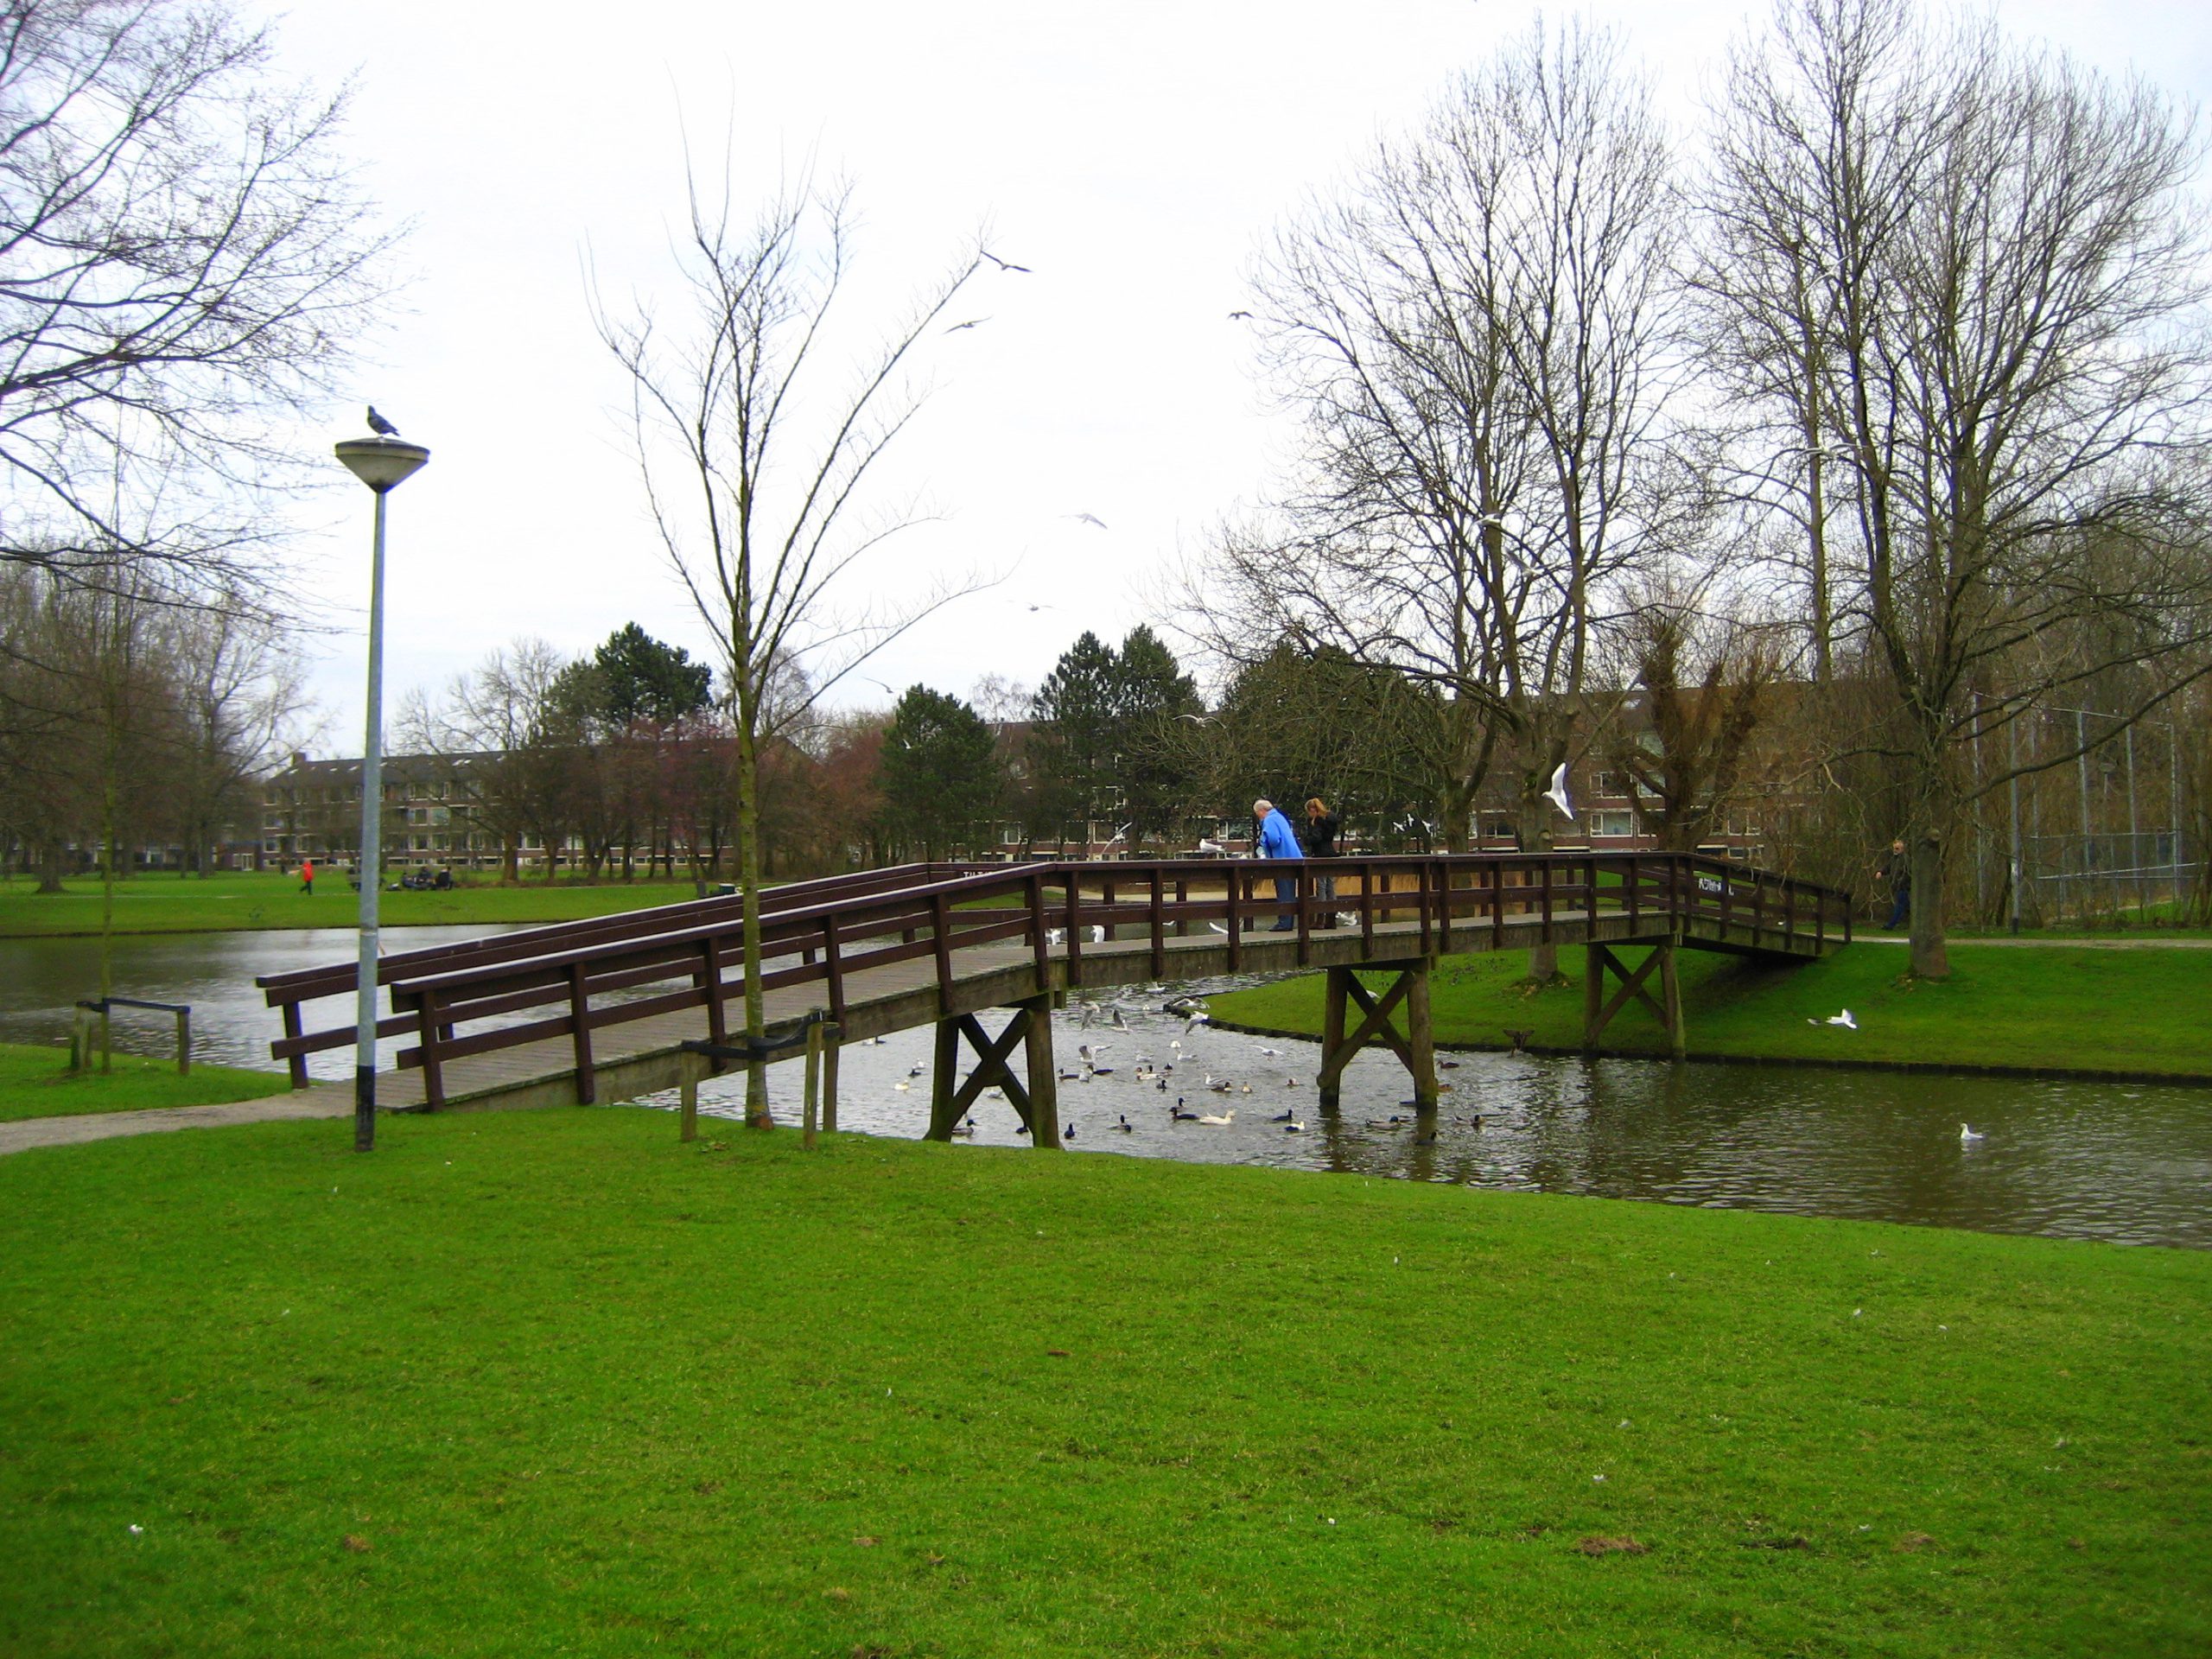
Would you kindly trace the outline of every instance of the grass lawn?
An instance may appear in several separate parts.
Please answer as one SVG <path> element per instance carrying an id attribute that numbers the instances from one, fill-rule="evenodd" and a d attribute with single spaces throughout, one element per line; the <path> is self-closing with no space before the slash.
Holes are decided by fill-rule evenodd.
<path id="1" fill-rule="evenodd" d="M 808 1156 L 788 1131 L 679 1147 L 666 1115 L 608 1109 L 388 1120 L 372 1158 L 352 1155 L 343 1124 L 271 1124 L 34 1152 L 0 1160 L 0 1413 L 1 1652 L 43 1655 L 2170 1655 L 2212 1651 L 2212 1436 L 2201 1411 L 2212 1350 L 2212 1256 L 1148 1160 L 831 1138 Z"/>
<path id="2" fill-rule="evenodd" d="M 1825 1058 L 2212 1075 L 2212 956 L 2196 950 L 1960 947 L 1952 952 L 1953 976 L 1944 982 L 1909 981 L 1905 946 L 1859 943 L 1818 963 L 1770 965 L 1691 949 L 1678 953 L 1690 1052 L 1787 1060 Z M 1529 1029 L 1535 1046 L 1573 1049 L 1581 1042 L 1583 951 L 1562 948 L 1560 964 L 1573 983 L 1529 994 L 1525 951 L 1446 958 L 1432 982 L 1433 1019 L 1439 1043 L 1503 1047 L 1509 1028 Z M 1323 1014 L 1322 978 L 1312 975 L 1215 997 L 1211 1008 L 1224 1021 L 1318 1035 Z M 1601 1040 L 1606 1052 L 1664 1055 L 1667 1039 L 1656 1016 L 1634 1003 L 1618 1013 Z M 1859 1024 L 1856 1032 L 1817 1023 L 1848 1007 Z M 1632 967 L 1644 952 L 1621 951 Z"/>
<path id="3" fill-rule="evenodd" d="M 359 899 L 341 872 L 319 875 L 313 896 L 301 894 L 296 876 L 228 872 L 205 879 L 143 874 L 118 884 L 115 928 L 123 934 L 276 928 L 344 928 L 356 924 Z M 532 879 L 515 887 L 471 886 L 444 892 L 388 892 L 382 895 L 380 918 L 387 925 L 552 922 L 594 917 L 694 898 L 689 880 L 588 886 L 562 881 L 550 887 Z M 60 894 L 41 894 L 29 878 L 0 882 L 0 938 L 99 933 L 103 898 L 97 878 L 71 880 Z"/>
<path id="4" fill-rule="evenodd" d="M 115 1053 L 111 1071 L 67 1075 L 66 1049 L 40 1045 L 0 1044 L 0 1122 L 48 1116 L 206 1104 L 251 1099 L 282 1092 L 289 1086 L 285 1074 L 195 1064 L 188 1076 L 179 1077 L 173 1061 Z"/>

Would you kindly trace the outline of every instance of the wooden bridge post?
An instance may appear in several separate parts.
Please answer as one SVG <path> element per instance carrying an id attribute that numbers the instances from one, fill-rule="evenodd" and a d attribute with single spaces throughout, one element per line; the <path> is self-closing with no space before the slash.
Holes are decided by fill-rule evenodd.
<path id="1" fill-rule="evenodd" d="M 1062 1145 L 1057 1107 L 1057 1077 L 1052 1039 L 1052 999 L 1042 996 L 1022 1006 L 1027 1026 L 1024 1035 L 1029 1099 L 1028 1104 L 1033 1147 L 1058 1149 Z"/>
<path id="2" fill-rule="evenodd" d="M 1416 1115 L 1424 1117 L 1437 1112 L 1440 1094 L 1434 1063 L 1428 960 L 1401 964 L 1392 986 L 1378 999 L 1371 995 L 1350 968 L 1330 968 L 1325 993 L 1323 1065 L 1317 1079 L 1321 1112 L 1332 1116 L 1338 1112 L 1342 1073 L 1353 1057 L 1372 1039 L 1394 1051 L 1413 1079 Z M 1347 1005 L 1357 1005 L 1363 1017 L 1349 1035 L 1345 1033 Z M 1402 1001 L 1405 1005 L 1407 1031 L 1401 1036 L 1390 1017 Z"/>
<path id="3" fill-rule="evenodd" d="M 1341 1064 L 1332 1069 L 1326 1062 L 1344 1047 L 1347 987 L 1351 976 L 1351 969 L 1332 966 L 1325 970 L 1324 1033 L 1322 1049 L 1325 1063 L 1319 1079 L 1319 1109 L 1325 1116 L 1336 1116 L 1339 1111 Z"/>
<path id="4" fill-rule="evenodd" d="M 948 1141 L 958 1119 L 954 1106 L 958 1056 L 959 1026 L 956 1018 L 948 1017 L 937 1020 L 931 1082 L 931 1122 L 925 1138 Z"/>
<path id="5" fill-rule="evenodd" d="M 1425 960 L 1407 971 L 1407 1022 L 1416 1116 L 1432 1116 L 1438 1111 L 1440 1093 L 1434 1060 L 1431 1007 L 1430 961 Z"/>
<path id="6" fill-rule="evenodd" d="M 1671 1057 L 1675 1062 L 1682 1061 L 1686 1056 L 1686 1037 L 1677 969 L 1676 946 L 1670 942 L 1658 947 L 1661 957 L 1660 971 L 1664 1017 L 1670 1040 Z"/>
<path id="7" fill-rule="evenodd" d="M 1675 943 L 1670 939 L 1654 945 L 1645 961 L 1631 973 L 1607 945 L 1593 941 L 1587 945 L 1584 998 L 1583 1052 L 1595 1055 L 1600 1036 L 1613 1018 L 1631 999 L 1640 1001 L 1658 1019 L 1668 1033 L 1674 1058 L 1682 1058 L 1685 1050 Z M 1605 980 L 1608 972 L 1621 982 L 1610 999 L 1605 996 Z M 1661 997 L 1656 1001 L 1646 985 L 1656 971 L 1660 982 Z"/>

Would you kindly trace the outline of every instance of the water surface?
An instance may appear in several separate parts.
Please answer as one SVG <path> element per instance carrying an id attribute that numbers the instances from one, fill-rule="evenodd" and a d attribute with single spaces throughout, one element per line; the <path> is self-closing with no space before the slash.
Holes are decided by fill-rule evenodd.
<path id="1" fill-rule="evenodd" d="M 2212 1090 L 2124 1084 L 2058 1082 L 1472 1053 L 1452 1056 L 1433 1144 L 1417 1145 L 1403 1070 L 1384 1052 L 1363 1053 L 1346 1072 L 1339 1118 L 1322 1118 L 1312 1080 L 1319 1059 L 1314 1045 L 1212 1030 L 1163 1013 L 1166 987 L 1103 1005 L 1086 1027 L 1080 1007 L 1055 1016 L 1055 1053 L 1077 1076 L 1058 1085 L 1074 1150 L 1337 1171 L 1496 1187 L 1925 1224 L 1986 1230 L 2212 1248 Z M 141 937 L 116 942 L 118 993 L 194 1004 L 197 1058 L 264 1067 L 278 1021 L 252 985 L 255 976 L 345 960 L 353 949 L 349 931 Z M 0 1039 L 62 1041 L 72 1001 L 98 987 L 97 940 L 0 941 Z M 923 1028 L 845 1052 L 840 1118 L 847 1129 L 918 1137 L 926 1123 L 931 1033 Z M 973 1116 L 976 1144 L 1021 1145 L 1018 1116 L 1002 1097 L 987 1093 Z M 165 1017 L 118 1015 L 118 1046 L 153 1054 L 169 1052 L 173 1029 Z M 392 950 L 480 937 L 501 928 L 387 929 Z M 800 1077 L 794 1062 L 772 1069 L 777 1116 L 796 1122 Z M 726 1077 L 702 1092 L 708 1113 L 735 1113 L 741 1084 Z M 1195 1111 L 1235 1117 L 1225 1128 L 1170 1121 L 1178 1095 Z M 342 1049 L 312 1057 L 316 1076 L 347 1076 L 353 1056 Z M 1143 1060 L 1175 1066 L 1165 1091 L 1136 1074 Z M 1084 1072 L 1077 1052 L 1086 1042 L 1104 1071 Z M 1962 1120 L 1986 1137 L 1961 1145 Z"/>

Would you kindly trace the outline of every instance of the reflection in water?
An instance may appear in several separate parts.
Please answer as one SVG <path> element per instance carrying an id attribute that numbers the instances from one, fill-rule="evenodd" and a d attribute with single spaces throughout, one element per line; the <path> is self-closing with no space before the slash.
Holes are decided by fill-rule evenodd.
<path id="1" fill-rule="evenodd" d="M 1370 1051 L 1347 1071 L 1340 1117 L 1322 1119 L 1311 1082 L 1319 1058 L 1313 1045 L 1211 1030 L 1161 1013 L 1166 990 L 1128 994 L 1119 1009 L 1128 1031 L 1109 1030 L 1111 1007 L 1088 1029 L 1073 1011 L 1056 1016 L 1055 1047 L 1064 1070 L 1081 1071 L 1076 1047 L 1087 1041 L 1108 1072 L 1061 1083 L 1061 1111 L 1077 1150 L 1328 1170 L 1493 1186 L 2212 1249 L 2212 1091 L 2197 1089 L 1608 1060 L 1593 1063 L 1483 1052 L 1451 1056 L 1434 1144 L 1417 1145 L 1404 1072 L 1386 1052 Z M 116 946 L 118 993 L 194 1004 L 195 1052 L 201 1059 L 264 1067 L 277 1022 L 251 984 L 254 976 L 345 960 L 353 936 L 344 931 L 131 938 Z M 97 987 L 96 940 L 0 941 L 0 1039 L 62 1041 L 71 1001 Z M 923 1028 L 845 1051 L 840 1119 L 850 1129 L 912 1138 L 926 1127 L 927 1109 L 930 1032 Z M 1021 1145 L 1016 1114 L 994 1090 L 973 1114 L 979 1144 Z M 481 936 L 498 928 L 392 929 L 395 950 Z M 118 1046 L 161 1054 L 170 1028 L 152 1018 L 141 1028 L 118 1021 Z M 795 1122 L 800 1084 L 797 1062 L 775 1068 L 772 1088 L 779 1117 Z M 704 1110 L 735 1113 L 742 1084 L 723 1077 L 702 1092 Z M 1194 1111 L 1236 1118 L 1227 1128 L 1171 1121 L 1179 1094 Z M 346 1076 L 350 1051 L 315 1056 L 317 1076 Z M 1142 1061 L 1174 1067 L 1166 1091 L 1136 1076 Z M 1987 1133 L 1980 1143 L 1960 1144 L 1961 1119 Z M 1300 1134 L 1273 1120 L 1288 1112 L 1306 1126 Z"/>

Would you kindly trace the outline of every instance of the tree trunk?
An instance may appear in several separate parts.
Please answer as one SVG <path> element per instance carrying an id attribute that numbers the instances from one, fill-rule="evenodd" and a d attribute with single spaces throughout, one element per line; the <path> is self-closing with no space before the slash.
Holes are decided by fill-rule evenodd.
<path id="1" fill-rule="evenodd" d="M 756 741 L 750 721 L 741 715 L 737 723 L 738 772 L 737 834 L 741 904 L 746 1027 L 749 1036 L 757 1039 L 764 1030 L 765 1013 L 761 963 L 761 924 L 759 893 L 760 877 L 759 776 Z M 772 1128 L 766 1092 L 765 1066 L 756 1064 L 747 1068 L 746 1120 L 750 1128 Z"/>
<path id="2" fill-rule="evenodd" d="M 1909 845 L 1911 880 L 1909 925 L 1910 970 L 1916 977 L 1943 979 L 1948 976 L 1944 908 L 1945 826 L 1930 821 L 1914 835 Z"/>
<path id="3" fill-rule="evenodd" d="M 1541 792 L 1541 777 L 1531 773 L 1522 779 L 1522 794 L 1518 814 L 1522 850 L 1529 854 L 1548 854 L 1553 849 L 1552 804 Z M 1556 944 L 1540 944 L 1530 948 L 1529 979 L 1546 986 L 1560 982 Z"/>

